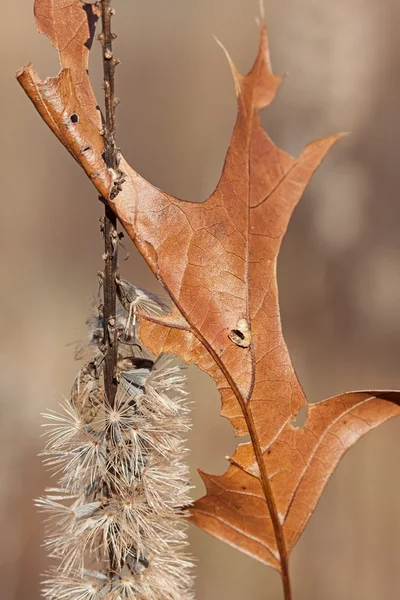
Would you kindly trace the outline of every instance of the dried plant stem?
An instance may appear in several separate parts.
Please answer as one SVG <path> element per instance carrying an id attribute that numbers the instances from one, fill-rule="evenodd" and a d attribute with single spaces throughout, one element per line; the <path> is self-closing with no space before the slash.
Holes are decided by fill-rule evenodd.
<path id="1" fill-rule="evenodd" d="M 237 399 L 243 413 L 252 443 L 260 473 L 260 479 L 266 502 L 272 522 L 277 542 L 277 548 L 279 553 L 281 569 L 281 577 L 284 593 L 284 600 L 292 600 L 290 576 L 289 573 L 288 554 L 282 526 L 279 517 L 271 485 L 261 451 L 261 447 L 253 417 L 242 394 L 218 355 L 202 336 L 197 332 L 192 330 L 194 334 L 205 345 L 225 376 Z M 182 314 L 188 319 L 183 310 Z"/>
<path id="2" fill-rule="evenodd" d="M 104 258 L 105 262 L 103 283 L 104 301 L 103 309 L 104 323 L 104 387 L 106 400 L 113 409 L 118 386 L 116 377 L 118 356 L 118 337 L 116 323 L 116 303 L 117 299 L 116 284 L 116 278 L 118 266 L 118 246 L 117 219 L 109 205 L 105 202 L 104 226 L 103 230 L 105 250 Z M 112 43 L 111 19 L 113 15 L 113 11 L 110 5 L 112 0 L 102 0 L 101 5 L 102 32 L 99 37 L 102 45 L 105 102 L 105 122 L 104 127 L 105 161 L 108 168 L 116 171 L 118 164 L 118 152 L 115 140 L 115 111 L 116 105 L 114 93 L 115 87 L 115 67 L 117 63 L 113 56 Z M 112 545 L 109 543 L 109 578 L 118 568 L 118 563 Z M 106 494 L 110 494 L 110 490 L 105 489 Z"/>
<path id="3" fill-rule="evenodd" d="M 105 144 L 105 160 L 108 167 L 116 170 L 118 166 L 118 154 L 115 139 L 115 109 L 116 105 L 115 94 L 115 67 L 118 62 L 113 55 L 112 45 L 113 35 L 111 29 L 111 19 L 114 13 L 111 7 L 111 0 L 102 0 L 101 3 L 102 32 L 99 37 L 102 44 L 103 54 L 104 87 L 105 95 L 106 126 L 104 138 Z"/>
<path id="4" fill-rule="evenodd" d="M 104 321 L 105 341 L 104 384 L 107 400 L 110 406 L 113 407 L 117 388 L 116 375 L 118 352 L 116 321 L 116 278 L 118 262 L 118 241 L 116 216 L 108 205 L 106 205 L 104 223 L 105 260 L 104 281 Z M 111 29 L 111 20 L 113 13 L 110 0 L 102 0 L 100 4 L 101 8 L 102 32 L 99 37 L 102 45 L 103 55 L 104 86 L 105 98 L 105 122 L 104 127 L 105 161 L 108 168 L 116 171 L 118 164 L 118 152 L 115 140 L 115 109 L 116 105 L 114 92 L 115 86 L 114 82 L 115 68 L 118 61 L 113 57 L 112 44 L 113 35 Z"/>
<path id="5" fill-rule="evenodd" d="M 104 362 L 104 386 L 107 400 L 109 405 L 113 408 L 117 388 L 116 375 L 118 348 L 116 322 L 116 284 L 117 262 L 118 258 L 116 238 L 116 219 L 115 215 L 107 205 L 105 211 L 104 225 L 105 263 L 103 283 L 104 295 L 104 305 L 103 312 L 105 325 L 104 330 L 105 355 Z"/>
<path id="6" fill-rule="evenodd" d="M 292 600 L 288 561 L 288 556 L 285 539 L 284 540 L 283 529 L 280 524 L 279 517 L 273 493 L 261 451 L 261 447 L 259 442 L 251 412 L 245 408 L 244 413 L 246 421 L 249 427 L 250 436 L 254 447 L 256 459 L 260 470 L 260 478 L 265 495 L 266 501 L 271 517 L 277 542 L 278 551 L 280 556 L 281 570 L 281 575 L 284 592 L 284 596 L 285 600 Z"/>

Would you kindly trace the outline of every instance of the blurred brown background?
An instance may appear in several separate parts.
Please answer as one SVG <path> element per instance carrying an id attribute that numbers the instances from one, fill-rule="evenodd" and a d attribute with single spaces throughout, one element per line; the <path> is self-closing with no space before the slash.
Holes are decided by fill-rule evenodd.
<path id="1" fill-rule="evenodd" d="M 313 180 L 293 218 L 282 252 L 279 270 L 283 324 L 298 374 L 312 402 L 349 389 L 400 387 L 400 210 L 399 206 L 400 102 L 400 5 L 397 0 L 265 0 L 274 72 L 289 74 L 273 106 L 262 117 L 274 140 L 295 155 L 308 140 L 339 130 L 352 132 L 331 153 Z M 43 529 L 32 502 L 50 481 L 36 455 L 42 448 L 40 412 L 68 391 L 78 367 L 69 343 L 82 337 L 90 299 L 97 289 L 96 271 L 101 267 L 102 245 L 97 222 L 103 211 L 90 182 L 42 122 L 15 81 L 14 70 L 32 60 L 42 77 L 57 73 L 57 56 L 47 39 L 35 33 L 31 0 L 3 1 L 0 63 L 2 80 L 0 158 L 3 176 L 1 234 L 1 298 L 0 549 L 0 597 L 4 600 L 38 600 L 40 575 L 47 566 L 41 545 Z M 257 47 L 257 0 L 115 0 L 116 53 L 123 61 L 118 71 L 118 142 L 134 168 L 159 187 L 186 199 L 203 200 L 216 185 L 235 118 L 235 96 L 227 61 L 213 39 L 213 33 L 226 45 L 241 71 L 249 69 Z M 400 420 L 396 420 L 371 433 L 345 456 L 291 558 L 295 600 L 395 600 L 400 592 L 400 520 L 398 508 L 400 493 Z M 281 600 L 281 588 L 278 574 L 197 530 L 191 530 L 192 551 L 197 558 L 197 600 Z M 228 467 L 224 457 L 236 446 L 230 425 L 218 416 L 219 399 L 212 382 L 203 374 L 190 368 L 194 426 L 190 440 L 192 468 L 199 495 L 202 491 L 195 467 L 218 473 Z M 158 285 L 128 240 L 130 259 L 122 268 L 130 280 L 155 291 Z M 99 50 L 95 45 L 90 68 L 100 97 Z"/>

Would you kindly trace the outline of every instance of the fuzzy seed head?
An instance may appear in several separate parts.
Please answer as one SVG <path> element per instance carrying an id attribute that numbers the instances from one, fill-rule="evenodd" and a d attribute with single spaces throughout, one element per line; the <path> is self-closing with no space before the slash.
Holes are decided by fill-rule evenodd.
<path id="1" fill-rule="evenodd" d="M 108 406 L 103 389 L 101 347 L 104 324 L 99 310 L 98 318 L 90 320 L 89 359 L 78 374 L 69 398 L 64 398 L 59 412 L 50 411 L 44 415 L 47 441 L 43 456 L 44 463 L 58 479 L 58 485 L 46 490 L 46 495 L 35 502 L 46 518 L 46 547 L 49 555 L 58 561 L 58 567 L 52 570 L 44 584 L 43 596 L 49 600 L 192 600 L 192 565 L 186 554 L 186 525 L 183 508 L 190 503 L 188 470 L 185 461 L 184 436 L 190 427 L 185 379 L 182 369 L 164 356 L 153 359 L 133 356 L 131 346 L 120 343 L 118 367 L 119 384 L 113 407 Z M 120 306 L 117 321 L 121 334 L 137 309 L 147 312 L 165 310 L 165 304 L 154 296 L 119 279 Z"/>

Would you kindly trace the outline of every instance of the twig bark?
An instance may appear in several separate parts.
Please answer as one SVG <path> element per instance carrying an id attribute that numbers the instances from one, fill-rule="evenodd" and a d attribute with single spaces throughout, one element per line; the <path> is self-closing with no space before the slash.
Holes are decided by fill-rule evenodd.
<path id="1" fill-rule="evenodd" d="M 104 225 L 103 230 L 105 249 L 104 259 L 105 263 L 103 282 L 104 302 L 103 306 L 104 328 L 104 386 L 106 399 L 110 407 L 114 407 L 117 388 L 118 337 L 116 323 L 116 278 L 118 266 L 118 245 L 117 218 L 105 199 L 101 198 L 105 205 Z M 116 106 L 115 93 L 115 67 L 118 62 L 113 55 L 112 44 L 113 36 L 111 28 L 111 20 L 114 12 L 111 6 L 111 0 L 103 0 L 98 4 L 101 9 L 102 31 L 99 37 L 102 47 L 105 101 L 104 136 L 104 159 L 107 167 L 115 175 L 118 171 L 118 151 L 115 139 L 115 110 Z M 118 564 L 111 542 L 108 549 L 109 559 L 109 576 L 112 580 L 118 568 Z M 111 201 L 119 191 L 118 177 L 114 177 L 114 186 L 110 197 Z M 105 494 L 110 496 L 111 490 L 107 489 Z"/>
<path id="2" fill-rule="evenodd" d="M 103 287 L 104 291 L 104 333 L 105 351 L 104 374 L 104 385 L 107 399 L 110 406 L 114 406 L 117 384 L 116 375 L 118 351 L 116 320 L 116 276 L 118 264 L 118 246 L 117 219 L 110 207 L 106 204 L 104 221 L 105 263 Z M 98 36 L 102 46 L 105 101 L 105 112 L 104 135 L 105 153 L 104 158 L 107 166 L 113 173 L 117 173 L 118 165 L 118 151 L 115 140 L 115 109 L 117 103 L 115 97 L 115 67 L 118 62 L 113 55 L 112 45 L 113 35 L 111 29 L 111 20 L 114 12 L 111 6 L 111 0 L 102 0 L 100 3 L 102 23 L 102 33 Z M 119 192 L 114 185 L 113 196 Z"/>

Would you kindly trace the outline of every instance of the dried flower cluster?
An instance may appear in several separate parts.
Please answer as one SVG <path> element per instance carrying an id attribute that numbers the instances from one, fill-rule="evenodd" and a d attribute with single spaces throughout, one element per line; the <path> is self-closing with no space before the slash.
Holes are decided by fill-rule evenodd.
<path id="1" fill-rule="evenodd" d="M 118 386 L 114 406 L 107 405 L 102 380 L 104 325 L 100 310 L 90 321 L 89 359 L 78 374 L 69 398 L 64 400 L 61 413 L 46 413 L 48 442 L 44 454 L 44 463 L 59 476 L 58 487 L 47 490 L 47 495 L 36 502 L 48 515 L 47 548 L 50 556 L 58 559 L 59 565 L 49 576 L 45 584 L 44 596 L 51 600 L 187 600 L 191 599 L 191 562 L 185 555 L 186 537 L 183 507 L 190 502 L 187 467 L 182 460 L 186 452 L 182 435 L 189 429 L 187 394 L 184 390 L 185 378 L 179 366 L 175 366 L 163 355 L 153 360 L 143 355 L 135 335 L 136 308 L 153 313 L 164 309 L 164 305 L 155 297 L 119 278 L 117 282 L 121 304 L 118 310 L 117 326 L 119 335 Z"/>

